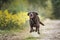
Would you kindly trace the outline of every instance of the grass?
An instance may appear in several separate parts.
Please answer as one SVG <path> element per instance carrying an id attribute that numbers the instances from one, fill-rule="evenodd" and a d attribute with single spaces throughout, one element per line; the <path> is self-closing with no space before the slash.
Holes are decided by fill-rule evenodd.
<path id="1" fill-rule="evenodd" d="M 0 34 L 4 34 L 11 33 L 9 34 L 14 33 L 21 32 L 27 28 L 29 24 L 28 23 L 27 21 L 25 24 L 23 24 L 19 29 L 18 27 L 16 28 L 7 29 L 3 30 L 0 29 Z"/>
<path id="2" fill-rule="evenodd" d="M 27 28 L 25 27 L 22 29 L 18 29 L 20 28 L 16 29 L 6 30 L 0 30 L 0 35 L 10 34 L 11 35 L 16 33 L 21 32 Z"/>
<path id="3" fill-rule="evenodd" d="M 24 39 L 22 40 L 36 40 L 38 38 L 32 37 L 28 37 Z"/>

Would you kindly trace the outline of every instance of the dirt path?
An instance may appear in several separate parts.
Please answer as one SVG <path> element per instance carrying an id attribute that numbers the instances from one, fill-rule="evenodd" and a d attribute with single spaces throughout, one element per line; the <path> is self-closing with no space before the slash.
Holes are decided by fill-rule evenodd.
<path id="1" fill-rule="evenodd" d="M 41 31 L 40 29 L 41 32 L 40 37 L 36 40 L 60 40 L 60 20 L 50 20 L 48 19 L 44 22 L 45 26 L 41 26 Z"/>

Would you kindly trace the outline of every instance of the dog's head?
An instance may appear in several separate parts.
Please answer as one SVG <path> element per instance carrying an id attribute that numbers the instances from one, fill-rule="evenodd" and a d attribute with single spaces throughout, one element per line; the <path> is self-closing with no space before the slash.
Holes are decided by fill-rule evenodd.
<path id="1" fill-rule="evenodd" d="M 37 16 L 39 14 L 35 12 L 29 12 L 28 15 L 30 18 L 33 18 Z"/>

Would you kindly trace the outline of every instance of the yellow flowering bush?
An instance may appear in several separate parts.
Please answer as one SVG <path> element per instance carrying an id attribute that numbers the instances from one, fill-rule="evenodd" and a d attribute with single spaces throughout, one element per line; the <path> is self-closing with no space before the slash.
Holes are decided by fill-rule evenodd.
<path id="1" fill-rule="evenodd" d="M 0 9 L 0 29 L 5 30 L 3 29 L 8 29 L 21 27 L 21 25 L 25 24 L 25 23 L 28 19 L 27 12 L 19 12 L 13 15 L 11 14 L 13 13 L 9 13 L 8 10 L 2 11 Z"/>

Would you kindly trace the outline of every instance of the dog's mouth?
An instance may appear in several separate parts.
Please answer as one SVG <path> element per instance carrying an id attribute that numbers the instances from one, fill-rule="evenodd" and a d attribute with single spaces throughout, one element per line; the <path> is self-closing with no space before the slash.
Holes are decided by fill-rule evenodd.
<path id="1" fill-rule="evenodd" d="M 33 16 L 29 17 L 32 18 L 33 18 Z"/>
<path id="2" fill-rule="evenodd" d="M 29 17 L 32 18 L 35 16 L 32 14 L 30 14 Z"/>

